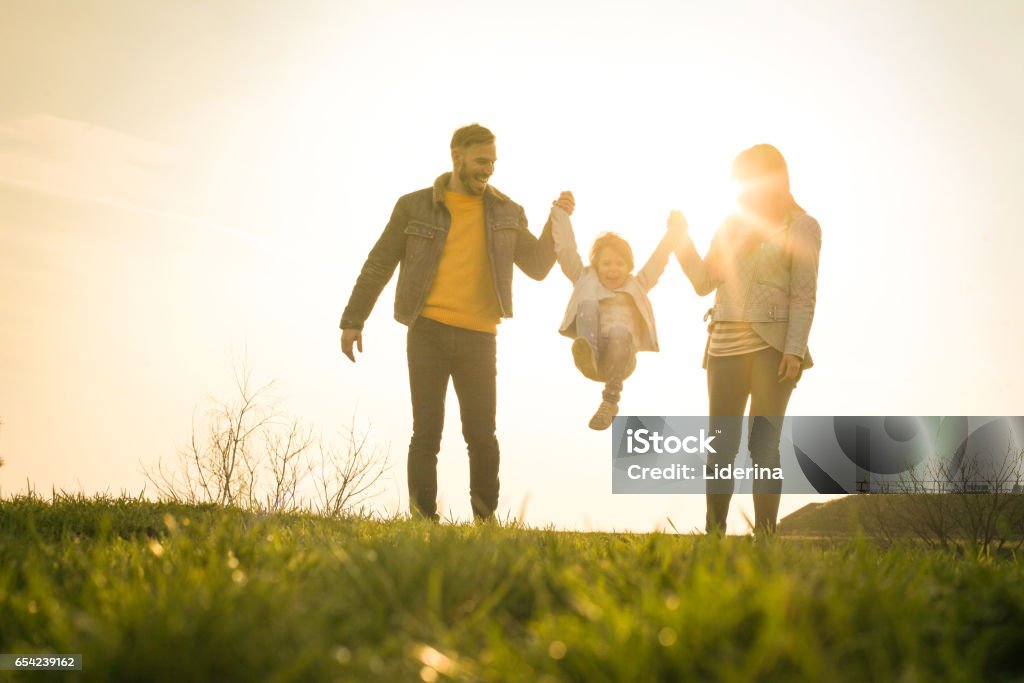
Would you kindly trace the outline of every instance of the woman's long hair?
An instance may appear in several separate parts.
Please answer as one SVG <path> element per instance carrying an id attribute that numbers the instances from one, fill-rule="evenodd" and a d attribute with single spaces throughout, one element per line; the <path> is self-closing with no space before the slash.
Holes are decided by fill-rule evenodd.
<path id="1" fill-rule="evenodd" d="M 757 144 L 741 152 L 736 158 L 733 164 L 732 171 L 733 178 L 740 182 L 746 182 L 760 178 L 776 176 L 783 182 L 782 193 L 779 198 L 780 204 L 776 209 L 781 216 L 792 211 L 804 213 L 804 209 L 796 202 L 790 190 L 788 168 L 786 161 L 780 151 L 771 144 Z"/>
<path id="2" fill-rule="evenodd" d="M 777 183 L 777 192 L 768 208 L 772 219 L 781 219 L 792 213 L 806 213 L 804 209 L 796 202 L 790 190 L 787 163 L 779 150 L 771 144 L 759 144 L 742 151 L 733 162 L 732 173 L 734 180 L 743 183 L 760 180 Z M 749 230 L 749 223 L 738 213 L 727 218 L 721 229 L 722 238 L 717 249 L 712 249 L 707 258 L 708 266 L 722 277 L 728 277 L 738 260 L 751 253 L 764 239 L 758 230 Z"/>

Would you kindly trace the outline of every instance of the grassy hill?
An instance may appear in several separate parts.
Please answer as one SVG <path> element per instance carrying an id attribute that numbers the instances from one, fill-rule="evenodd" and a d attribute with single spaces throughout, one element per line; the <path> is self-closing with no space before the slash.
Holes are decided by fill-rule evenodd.
<path id="1" fill-rule="evenodd" d="M 783 536 L 802 537 L 824 537 L 828 538 L 848 536 L 865 529 L 869 524 L 870 520 L 861 498 L 855 494 L 821 503 L 811 503 L 791 513 L 778 522 L 778 533 Z"/>
<path id="2" fill-rule="evenodd" d="M 782 519 L 779 524 L 779 535 L 796 538 L 843 538 L 858 534 L 889 538 L 911 538 L 936 540 L 938 526 L 945 526 L 943 533 L 951 539 L 969 540 L 974 538 L 976 530 L 991 517 L 992 533 L 1016 546 L 1024 534 L 1024 495 L 1005 496 L 998 501 L 988 494 L 955 495 L 951 494 L 881 494 L 877 495 L 851 495 L 825 502 L 808 504 Z"/>
<path id="3" fill-rule="evenodd" d="M 323 519 L 307 515 L 262 516 L 231 509 L 75 498 L 49 502 L 25 498 L 0 502 L 0 653 L 83 653 L 84 671 L 11 674 L 15 680 L 156 681 L 514 681 L 789 680 L 828 681 L 1021 680 L 1024 676 L 1024 573 L 1017 559 L 980 559 L 912 548 L 881 548 L 863 541 L 809 542 L 782 538 L 774 542 L 653 534 L 572 533 L 498 526 L 433 525 L 426 522 Z"/>

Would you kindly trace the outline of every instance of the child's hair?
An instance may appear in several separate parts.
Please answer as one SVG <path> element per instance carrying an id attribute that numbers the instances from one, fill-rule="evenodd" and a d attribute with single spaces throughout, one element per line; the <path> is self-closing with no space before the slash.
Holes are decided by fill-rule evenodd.
<path id="1" fill-rule="evenodd" d="M 599 234 L 591 248 L 589 260 L 592 267 L 596 267 L 598 258 L 601 251 L 605 248 L 609 248 L 623 258 L 627 265 L 628 272 L 632 272 L 634 265 L 634 260 L 633 253 L 629 244 L 623 237 L 616 233 L 610 231 Z"/>

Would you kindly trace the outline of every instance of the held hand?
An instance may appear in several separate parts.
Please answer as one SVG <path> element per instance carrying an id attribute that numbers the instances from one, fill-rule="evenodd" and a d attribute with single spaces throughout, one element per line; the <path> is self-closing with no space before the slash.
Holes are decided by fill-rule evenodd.
<path id="1" fill-rule="evenodd" d="M 668 234 L 677 239 L 681 239 L 684 234 L 688 231 L 688 224 L 686 219 L 682 212 L 678 210 L 671 211 L 668 219 L 667 228 Z"/>
<path id="2" fill-rule="evenodd" d="M 360 353 L 363 353 L 362 338 L 362 331 L 358 329 L 342 329 L 341 346 L 342 352 L 353 362 L 357 362 L 353 350 L 354 343 Z"/>
<path id="3" fill-rule="evenodd" d="M 560 195 L 558 199 L 553 202 L 552 206 L 558 206 L 564 210 L 570 215 L 573 213 L 575 205 L 575 200 L 571 191 L 563 191 Z"/>
<path id="4" fill-rule="evenodd" d="M 801 364 L 800 358 L 791 354 L 784 354 L 782 358 L 778 369 L 779 383 L 787 381 L 795 381 L 799 375 Z"/>
<path id="5" fill-rule="evenodd" d="M 662 245 L 667 248 L 673 251 L 681 247 L 685 240 L 687 235 L 688 225 L 684 216 L 679 210 L 673 210 L 670 214 L 667 225 L 666 233 L 662 239 Z"/>

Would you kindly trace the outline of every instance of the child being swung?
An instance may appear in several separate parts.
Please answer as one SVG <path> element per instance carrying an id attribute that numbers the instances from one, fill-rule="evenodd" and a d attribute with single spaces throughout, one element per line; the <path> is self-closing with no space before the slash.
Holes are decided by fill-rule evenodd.
<path id="1" fill-rule="evenodd" d="M 590 250 L 589 265 L 585 265 L 579 253 L 568 212 L 562 207 L 571 208 L 571 194 L 564 193 L 551 209 L 552 230 L 557 260 L 561 269 L 573 284 L 573 290 L 559 332 L 573 339 L 572 351 L 575 365 L 586 378 L 605 383 L 601 403 L 588 425 L 597 430 L 607 429 L 616 415 L 624 380 L 630 376 L 635 368 L 637 351 L 659 351 L 653 308 L 647 294 L 657 283 L 680 237 L 678 226 L 671 225 L 642 269 L 633 276 L 634 260 L 629 243 L 617 234 L 608 231 L 598 236 Z"/>

